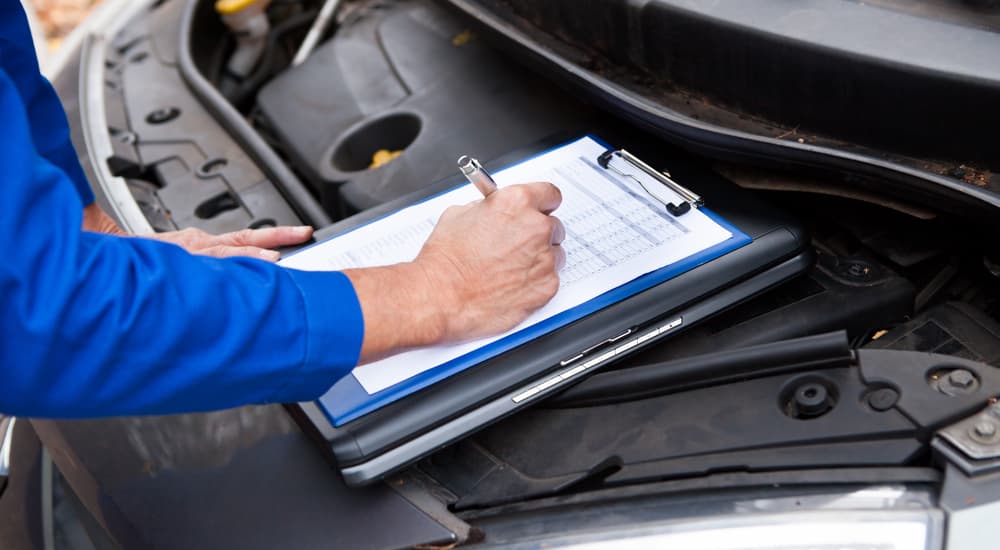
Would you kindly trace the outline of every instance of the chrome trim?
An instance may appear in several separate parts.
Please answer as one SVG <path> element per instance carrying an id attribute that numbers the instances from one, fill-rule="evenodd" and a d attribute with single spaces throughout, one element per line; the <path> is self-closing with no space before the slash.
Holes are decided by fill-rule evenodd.
<path id="1" fill-rule="evenodd" d="M 12 447 L 12 438 L 16 421 L 17 419 L 13 417 L 5 417 L 0 418 L 0 434 L 2 434 L 2 438 L 0 438 L 0 477 L 5 478 L 9 476 L 10 464 L 10 458 Z"/>

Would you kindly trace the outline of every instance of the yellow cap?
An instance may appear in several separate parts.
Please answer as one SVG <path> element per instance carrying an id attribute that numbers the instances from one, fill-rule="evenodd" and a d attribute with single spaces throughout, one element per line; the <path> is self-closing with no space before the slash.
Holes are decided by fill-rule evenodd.
<path id="1" fill-rule="evenodd" d="M 215 9 L 219 14 L 225 15 L 238 12 L 256 3 L 258 0 L 216 0 Z"/>
<path id="2" fill-rule="evenodd" d="M 369 169 L 376 169 L 390 162 L 402 154 L 402 150 L 392 151 L 384 149 L 380 149 L 373 154 L 372 161 L 369 166 Z"/>

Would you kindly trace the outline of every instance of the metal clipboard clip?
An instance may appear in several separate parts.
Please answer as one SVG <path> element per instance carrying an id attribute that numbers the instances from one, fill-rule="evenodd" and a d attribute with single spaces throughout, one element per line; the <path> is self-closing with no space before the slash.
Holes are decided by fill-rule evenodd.
<path id="1" fill-rule="evenodd" d="M 623 149 L 605 151 L 598 158 L 598 163 L 602 168 L 611 170 L 621 176 L 636 182 L 648 194 L 656 200 L 664 204 L 667 211 L 675 217 L 680 216 L 688 212 L 693 208 L 697 208 L 704 205 L 704 200 L 700 196 L 674 181 L 667 172 L 658 172 L 640 159 Z M 611 159 L 617 156 L 624 160 L 680 196 L 684 200 L 680 204 L 668 202 L 649 189 L 643 181 L 631 174 L 624 172 L 610 163 Z"/>

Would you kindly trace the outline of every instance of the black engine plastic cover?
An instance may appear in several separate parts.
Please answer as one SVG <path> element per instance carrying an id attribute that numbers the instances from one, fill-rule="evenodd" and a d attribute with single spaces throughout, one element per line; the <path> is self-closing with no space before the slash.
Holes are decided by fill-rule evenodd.
<path id="1" fill-rule="evenodd" d="M 283 73 L 267 84 L 258 95 L 259 108 L 286 150 L 318 188 L 328 211 L 340 197 L 350 211 L 368 209 L 456 173 L 455 159 L 466 153 L 484 161 L 576 126 L 581 109 L 542 80 L 498 56 L 451 15 L 425 2 L 379 2 L 363 9 L 343 23 L 337 35 L 315 51 L 306 62 Z M 369 169 L 376 150 L 403 151 L 400 156 L 376 169 Z"/>

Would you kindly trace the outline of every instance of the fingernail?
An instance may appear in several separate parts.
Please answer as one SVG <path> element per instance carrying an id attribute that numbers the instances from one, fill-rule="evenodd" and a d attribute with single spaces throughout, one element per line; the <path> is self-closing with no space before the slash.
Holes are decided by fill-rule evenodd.
<path id="1" fill-rule="evenodd" d="M 280 253 L 270 250 L 260 250 L 260 256 L 265 259 L 271 261 L 275 261 L 279 259 Z"/>
<path id="2" fill-rule="evenodd" d="M 303 236 L 308 235 L 312 231 L 312 227 L 308 226 L 296 226 L 293 230 L 295 234 Z"/>

